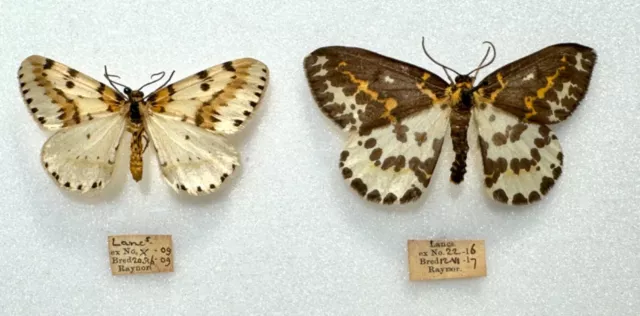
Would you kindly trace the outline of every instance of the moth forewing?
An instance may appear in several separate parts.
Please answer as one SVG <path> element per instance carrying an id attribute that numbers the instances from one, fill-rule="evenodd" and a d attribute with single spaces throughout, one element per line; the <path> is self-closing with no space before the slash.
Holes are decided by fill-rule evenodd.
<path id="1" fill-rule="evenodd" d="M 542 124 L 553 124 L 567 119 L 577 107 L 586 93 L 597 58 L 595 51 L 588 47 L 578 44 L 569 43 L 553 45 L 511 63 L 495 71 L 482 80 L 484 84 L 477 92 L 477 97 L 485 103 L 489 103 L 525 121 Z"/>
<path id="2" fill-rule="evenodd" d="M 112 89 L 72 68 L 48 58 L 35 55 L 29 57 L 22 62 L 18 71 L 18 79 L 22 96 L 27 108 L 39 125 L 51 130 L 56 130 L 81 123 L 99 117 L 118 112 L 124 100 L 121 96 Z"/>

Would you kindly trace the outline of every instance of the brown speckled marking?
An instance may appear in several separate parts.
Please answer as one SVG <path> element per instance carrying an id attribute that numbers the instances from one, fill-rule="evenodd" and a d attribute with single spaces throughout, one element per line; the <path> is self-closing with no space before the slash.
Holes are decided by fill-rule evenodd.
<path id="1" fill-rule="evenodd" d="M 394 127 L 393 132 L 395 133 L 396 137 L 397 140 L 402 143 L 406 143 L 407 141 L 407 135 L 406 135 L 409 130 L 410 129 L 406 126 L 399 123 L 396 123 Z"/>
<path id="2" fill-rule="evenodd" d="M 508 198 L 504 190 L 502 189 L 498 189 L 493 192 L 493 198 L 498 201 L 503 203 L 507 203 L 508 202 Z"/>
<path id="3" fill-rule="evenodd" d="M 366 198 L 370 201 L 377 203 L 380 203 L 382 199 L 380 194 L 378 190 L 376 189 L 367 194 Z"/>
<path id="4" fill-rule="evenodd" d="M 342 152 L 340 156 L 340 161 L 343 162 L 348 158 L 349 154 L 349 152 L 345 150 L 343 151 Z"/>
<path id="5" fill-rule="evenodd" d="M 418 146 L 422 146 L 422 145 L 427 139 L 427 133 L 425 132 L 414 132 L 415 140 Z"/>
<path id="6" fill-rule="evenodd" d="M 208 72 L 207 70 L 203 70 L 201 71 L 197 73 L 196 72 L 196 76 L 200 79 L 204 79 L 208 78 Z"/>
<path id="7" fill-rule="evenodd" d="M 370 160 L 376 162 L 374 161 L 378 161 L 382 155 L 383 151 L 381 148 L 375 148 L 371 153 L 369 157 Z"/>
<path id="8" fill-rule="evenodd" d="M 348 47 L 325 47 L 315 51 L 305 58 L 304 63 L 306 73 L 313 96 L 323 113 L 344 129 L 349 130 L 359 130 L 362 135 L 366 135 L 374 128 L 385 126 L 393 122 L 397 122 L 420 111 L 432 107 L 431 101 L 424 98 L 423 92 L 417 87 L 415 78 L 422 78 L 425 70 L 366 50 Z M 447 84 L 434 74 L 432 77 L 422 80 L 435 94 L 442 97 Z M 341 93 L 348 97 L 353 97 L 356 102 L 347 104 L 346 100 L 338 99 L 338 94 L 333 93 L 330 87 L 341 88 Z M 393 81 L 384 80 L 391 77 Z"/>
<path id="9" fill-rule="evenodd" d="M 103 95 L 100 99 L 107 107 L 102 110 L 93 108 L 95 113 L 105 111 L 118 111 L 124 103 L 117 98 L 117 94 L 111 89 L 106 89 L 103 84 L 61 63 L 39 56 L 32 56 L 24 60 L 19 70 L 19 78 L 22 95 L 30 110 L 34 114 L 39 111 L 48 113 L 47 117 L 34 115 L 34 118 L 47 128 L 56 130 L 60 128 L 78 124 L 85 120 L 90 113 L 85 113 L 78 108 L 87 104 L 84 97 L 77 87 L 78 82 L 83 82 L 84 86 L 90 88 L 95 85 L 95 91 Z M 25 78 L 25 74 L 29 75 L 29 82 Z"/>
<path id="10" fill-rule="evenodd" d="M 376 143 L 376 142 L 375 138 L 369 138 L 366 142 L 365 140 L 364 146 L 367 150 L 368 149 L 375 147 Z"/>
<path id="11" fill-rule="evenodd" d="M 251 114 L 253 108 L 257 106 L 266 88 L 267 82 L 267 68 L 258 69 L 254 67 L 260 63 L 252 59 L 239 59 L 221 64 L 199 72 L 156 92 L 148 98 L 152 105 L 151 110 L 157 112 L 166 112 L 167 114 L 181 116 L 186 115 L 187 121 L 203 128 L 225 133 L 239 129 Z M 195 108 L 195 112 L 181 113 L 184 109 L 179 106 L 181 101 L 185 99 L 184 90 L 194 85 L 202 92 L 195 98 L 188 99 L 202 104 L 190 107 Z M 212 85 L 218 75 L 224 76 L 224 80 L 229 80 L 221 90 Z M 236 115 L 228 115 L 228 110 L 222 111 L 221 108 L 239 106 L 238 112 L 243 117 L 236 117 Z M 233 72 L 233 76 L 224 75 L 223 73 Z M 177 101 L 172 106 L 171 101 Z"/>
<path id="12" fill-rule="evenodd" d="M 529 195 L 528 199 L 529 203 L 532 203 L 540 200 L 541 198 L 540 194 L 538 192 L 534 191 L 532 191 Z"/>
<path id="13" fill-rule="evenodd" d="M 383 200 L 383 204 L 392 204 L 396 202 L 397 198 L 397 196 L 396 195 L 392 193 L 388 193 Z"/>
<path id="14" fill-rule="evenodd" d="M 595 51 L 590 48 L 577 44 L 559 44 L 548 47 L 505 66 L 486 77 L 487 85 L 479 90 L 478 98 L 529 122 L 544 124 L 552 124 L 565 120 L 575 110 L 586 93 L 597 58 Z M 503 88 L 499 82 L 506 83 Z M 582 60 L 577 61 L 579 55 Z M 558 99 L 561 94 L 563 99 Z M 501 81 L 498 75 L 502 75 Z"/>
<path id="15" fill-rule="evenodd" d="M 515 194 L 512 200 L 512 203 L 515 205 L 521 205 L 528 204 L 528 200 L 524 196 L 522 193 L 519 193 Z"/>
<path id="16" fill-rule="evenodd" d="M 353 173 L 351 169 L 346 167 L 342 169 L 342 174 L 344 178 L 344 179 L 348 179 L 352 177 L 353 175 Z"/>
<path id="17" fill-rule="evenodd" d="M 414 201 L 420 198 L 422 191 L 416 187 L 414 185 L 411 189 L 407 190 L 400 200 L 400 203 L 406 203 Z"/>
<path id="18" fill-rule="evenodd" d="M 359 178 L 354 178 L 351 183 L 351 187 L 357 191 L 361 196 L 365 196 L 365 195 L 367 192 L 367 187 L 365 183 Z"/>

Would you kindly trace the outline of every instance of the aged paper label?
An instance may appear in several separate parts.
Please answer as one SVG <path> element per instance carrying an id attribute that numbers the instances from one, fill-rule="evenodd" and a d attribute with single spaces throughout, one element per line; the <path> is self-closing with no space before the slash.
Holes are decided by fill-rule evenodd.
<path id="1" fill-rule="evenodd" d="M 116 235 L 108 237 L 109 257 L 112 275 L 133 274 L 167 272 L 173 272 L 173 251 L 171 235 Z"/>
<path id="2" fill-rule="evenodd" d="M 483 240 L 408 240 L 408 248 L 410 281 L 424 280 L 462 278 L 486 276 L 485 248 Z"/>

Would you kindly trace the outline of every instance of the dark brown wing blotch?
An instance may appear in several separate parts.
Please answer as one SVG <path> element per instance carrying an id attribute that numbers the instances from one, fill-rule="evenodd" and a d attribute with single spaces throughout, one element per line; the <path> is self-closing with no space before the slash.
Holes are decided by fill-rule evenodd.
<path id="1" fill-rule="evenodd" d="M 575 109 L 586 93 L 597 58 L 595 51 L 588 47 L 571 43 L 550 46 L 505 66 L 487 76 L 480 84 L 485 85 L 476 92 L 476 101 L 480 103 L 489 103 L 526 121 L 542 124 L 551 124 L 565 120 Z"/>

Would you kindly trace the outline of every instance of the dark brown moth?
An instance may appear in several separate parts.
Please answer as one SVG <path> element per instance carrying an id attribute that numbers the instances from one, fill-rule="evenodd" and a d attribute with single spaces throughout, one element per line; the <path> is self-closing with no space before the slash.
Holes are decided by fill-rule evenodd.
<path id="1" fill-rule="evenodd" d="M 304 66 L 312 94 L 323 113 L 349 133 L 349 140 L 340 157 L 340 166 L 343 176 L 353 189 L 370 201 L 387 204 L 406 203 L 418 199 L 429 183 L 442 148 L 445 136 L 449 130 L 455 155 L 450 178 L 455 184 L 463 182 L 468 149 L 467 132 L 471 118 L 475 119 L 484 168 L 485 184 L 490 196 L 500 202 L 510 204 L 527 204 L 537 201 L 550 190 L 562 172 L 563 155 L 558 139 L 547 125 L 563 121 L 573 112 L 585 95 L 596 60 L 596 54 L 593 49 L 578 44 L 568 43 L 550 46 L 498 69 L 475 85 L 477 73 L 495 59 L 495 48 L 491 45 L 479 66 L 467 74 L 461 74 L 450 68 L 433 61 L 444 69 L 449 82 L 422 68 L 359 48 L 334 46 L 319 48 L 304 59 Z M 456 77 L 452 80 L 447 71 L 455 71 Z M 485 64 L 491 50 L 494 57 Z"/>

